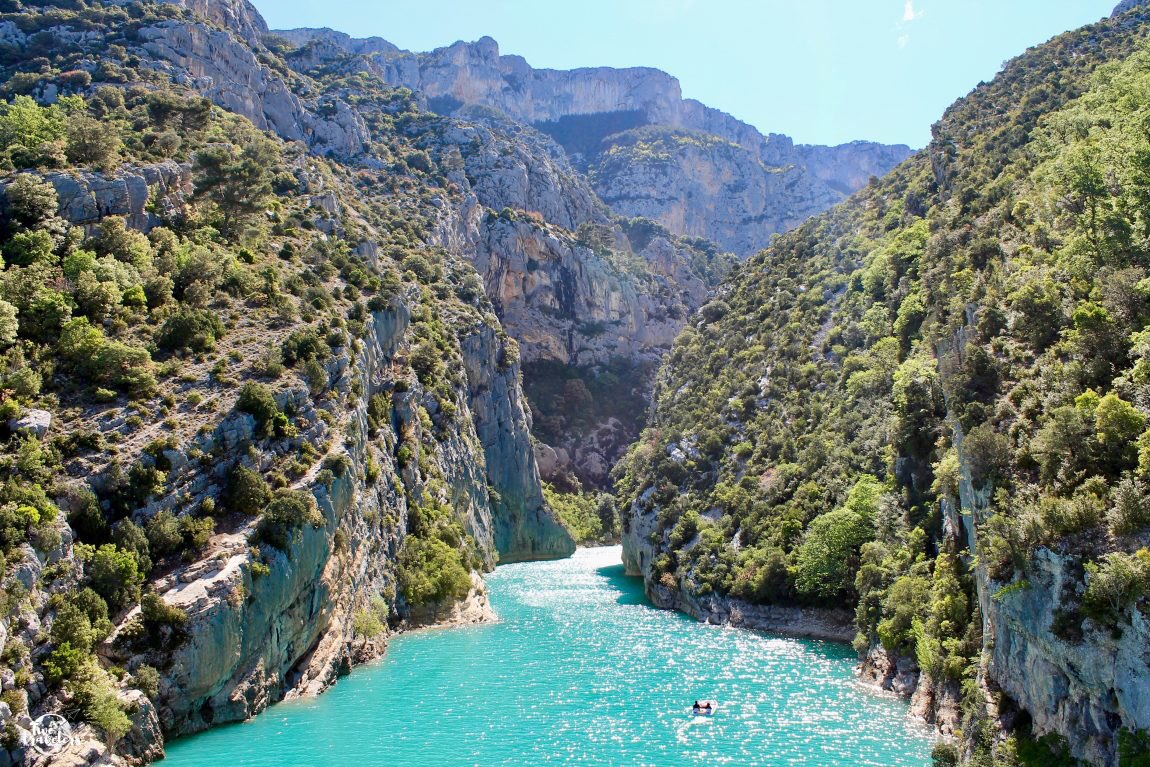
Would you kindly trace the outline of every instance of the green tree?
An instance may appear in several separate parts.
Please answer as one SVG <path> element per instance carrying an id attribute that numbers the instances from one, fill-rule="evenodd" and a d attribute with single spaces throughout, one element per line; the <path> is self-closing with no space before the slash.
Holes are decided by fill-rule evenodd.
<path id="1" fill-rule="evenodd" d="M 1116 622 L 1124 609 L 1136 601 L 1150 594 L 1150 552 L 1143 549 L 1132 556 L 1118 551 L 1107 555 L 1098 562 L 1086 564 L 1087 586 L 1082 598 L 1083 609 L 1088 615 L 1111 625 Z"/>
<path id="2" fill-rule="evenodd" d="M 1130 404 L 1111 392 L 1100 399 L 1095 410 L 1096 437 L 1107 468 L 1112 476 L 1126 469 L 1133 468 L 1137 460 L 1137 452 L 1136 441 L 1146 427 L 1147 418 Z"/>
<path id="3" fill-rule="evenodd" d="M 224 495 L 224 501 L 228 510 L 248 516 L 256 516 L 269 503 L 272 497 L 272 492 L 261 474 L 246 467 L 241 464 L 237 464 L 230 473 Z"/>
<path id="4" fill-rule="evenodd" d="M 255 532 L 255 539 L 285 551 L 289 548 L 294 532 L 306 526 L 318 529 L 324 525 L 324 518 L 317 505 L 313 495 L 304 491 L 278 490 L 272 500 L 262 512 L 260 521 Z"/>
<path id="5" fill-rule="evenodd" d="M 843 508 L 868 520 L 873 519 L 879 510 L 880 502 L 885 489 L 882 483 L 875 477 L 871 475 L 862 475 L 856 481 L 849 492 Z"/>
<path id="6" fill-rule="evenodd" d="M 4 300 L 0 299 L 0 349 L 9 346 L 17 341 L 19 325 L 16 307 Z"/>
<path id="7" fill-rule="evenodd" d="M 8 149 L 15 145 L 30 149 L 37 149 L 50 142 L 61 141 L 65 138 L 67 130 L 67 114 L 64 108 L 58 105 L 42 108 L 31 96 L 15 96 L 12 102 L 0 105 L 0 149 Z"/>
<path id="8" fill-rule="evenodd" d="M 829 599 L 852 592 L 859 561 L 859 549 L 874 536 L 871 523 L 861 514 L 844 507 L 817 517 L 810 525 L 797 551 L 795 585 L 806 596 Z"/>
<path id="9" fill-rule="evenodd" d="M 419 606 L 461 599 L 467 595 L 471 586 L 470 577 L 458 549 L 438 538 L 426 539 L 409 535 L 406 539 L 400 555 L 399 583 L 404 597 L 410 605 Z"/>
<path id="10" fill-rule="evenodd" d="M 18 228 L 33 229 L 57 215 L 58 209 L 58 195 L 53 185 L 33 174 L 18 174 L 7 189 L 8 205 L 12 224 Z"/>
<path id="11" fill-rule="evenodd" d="M 214 203 L 220 214 L 220 231 L 233 240 L 245 224 L 264 209 L 271 194 L 271 181 L 276 158 L 274 148 L 266 141 L 254 140 L 241 147 L 230 145 L 214 145 L 201 150 L 195 157 L 193 170 L 196 196 L 207 199 Z"/>
<path id="12" fill-rule="evenodd" d="M 170 510 L 164 509 L 155 514 L 146 524 L 147 537 L 151 552 L 160 558 L 180 550 L 183 544 L 183 536 L 179 525 L 179 521 Z"/>
<path id="13" fill-rule="evenodd" d="M 257 431 L 264 434 L 270 434 L 280 413 L 279 408 L 270 389 L 260 383 L 248 381 L 241 389 L 236 406 L 237 410 L 251 414 L 255 418 Z"/>
<path id="14" fill-rule="evenodd" d="M 123 550 L 112 544 L 102 544 L 99 548 L 80 543 L 77 547 L 78 556 L 85 566 L 85 571 L 95 592 L 105 599 L 109 606 L 117 611 L 138 598 L 140 586 L 144 580 L 137 557 L 133 552 Z"/>
<path id="15" fill-rule="evenodd" d="M 4 246 L 4 258 L 7 263 L 21 266 L 25 266 L 37 263 L 51 263 L 55 261 L 55 248 L 56 244 L 51 234 L 45 230 L 20 231 L 12 236 Z"/>
<path id="16" fill-rule="evenodd" d="M 160 348 L 173 351 L 188 350 L 195 352 L 207 352 L 214 348 L 216 340 L 222 337 L 225 331 L 223 323 L 215 313 L 208 310 L 186 308 L 182 308 L 167 319 L 156 334 L 156 343 Z"/>
<path id="17" fill-rule="evenodd" d="M 110 171 L 118 164 L 120 157 L 120 150 L 122 143 L 117 132 L 104 122 L 85 115 L 76 115 L 68 120 L 67 133 L 66 153 L 69 160 L 74 165 L 92 167 L 105 171 Z"/>

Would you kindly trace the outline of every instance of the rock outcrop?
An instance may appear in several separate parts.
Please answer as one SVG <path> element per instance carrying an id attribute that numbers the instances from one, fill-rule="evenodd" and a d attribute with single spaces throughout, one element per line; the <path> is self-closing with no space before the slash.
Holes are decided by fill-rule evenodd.
<path id="1" fill-rule="evenodd" d="M 1075 733 L 1070 744 L 1074 757 L 1092 764 L 1114 764 L 1120 727 L 1141 731 L 1150 730 L 1150 691 L 1145 682 L 1150 676 L 1150 624 L 1140 610 L 1131 609 L 1116 630 L 1086 623 L 1080 642 L 1060 637 L 1053 624 L 1062 608 L 1064 591 L 1077 589 L 1082 581 L 1074 561 L 1047 550 L 1039 550 L 1028 566 L 1026 585 L 991 601 L 987 619 L 993 639 L 989 644 L 991 658 L 987 673 L 994 683 L 1033 718 L 1035 732 Z"/>
<path id="2" fill-rule="evenodd" d="M 1112 13 L 1114 18 L 1134 9 L 1147 4 L 1148 0 L 1124 0 L 1117 5 Z"/>
<path id="3" fill-rule="evenodd" d="M 575 542 L 545 505 L 530 436 L 530 417 L 519 388 L 519 365 L 512 340 L 500 338 L 493 328 L 483 326 L 461 340 L 469 388 L 469 402 L 477 435 L 482 445 L 486 463 L 487 484 L 494 492 L 491 500 L 494 544 L 502 563 L 569 557 L 575 550 Z"/>
<path id="4" fill-rule="evenodd" d="M 612 136 L 610 146 L 598 157 L 590 172 L 598 193 L 609 206 L 625 215 L 652 218 L 679 234 L 710 239 L 735 253 L 750 254 L 766 246 L 771 235 L 789 230 L 803 220 L 830 207 L 856 188 L 845 182 L 837 187 L 814 175 L 805 165 L 793 162 L 783 166 L 768 166 L 750 149 L 714 135 L 677 129 L 644 128 Z"/>
<path id="5" fill-rule="evenodd" d="M 480 224 L 475 266 L 484 277 L 486 290 L 508 330 L 519 341 L 525 361 L 549 359 L 576 365 L 604 362 L 615 356 L 655 361 L 669 348 L 689 313 L 699 304 L 699 294 L 706 290 L 695 278 L 695 294 L 677 295 L 677 284 L 664 284 L 662 294 L 572 238 L 570 234 L 529 220 L 509 220 L 489 215 Z"/>
<path id="6" fill-rule="evenodd" d="M 55 188 L 59 202 L 59 216 L 70 223 L 90 229 L 107 216 L 122 216 L 127 226 L 147 233 L 163 218 L 181 210 L 191 195 L 192 187 L 190 168 L 173 160 L 137 168 L 126 167 L 109 174 L 93 172 L 75 173 L 52 172 L 43 176 Z M 0 208 L 7 205 L 7 189 L 12 180 L 0 181 Z"/>
<path id="7" fill-rule="evenodd" d="M 362 153 L 368 140 L 368 132 L 362 118 L 343 101 L 333 101 L 323 113 L 313 104 L 307 104 L 294 93 L 283 79 L 258 59 L 257 50 L 228 31 L 200 23 L 183 21 L 165 21 L 141 29 L 138 34 L 141 54 L 151 59 L 160 70 L 174 81 L 201 93 L 223 108 L 246 117 L 260 129 L 271 131 L 290 141 L 302 141 L 319 154 L 350 158 Z"/>
<path id="8" fill-rule="evenodd" d="M 200 18 L 208 21 L 223 29 L 228 30 L 251 43 L 257 42 L 268 33 L 267 24 L 254 6 L 247 0 L 161 0 L 166 2 L 184 7 Z"/>
<path id="9" fill-rule="evenodd" d="M 312 474 L 299 485 L 315 494 L 324 524 L 300 529 L 285 552 L 265 547 L 258 558 L 248 541 L 255 523 L 233 534 L 216 536 L 209 556 L 154 584 L 166 603 L 187 613 L 186 640 L 166 650 L 127 656 L 114 635 L 104 652 L 130 668 L 146 661 L 165 668 L 158 718 L 166 734 L 177 735 L 198 731 L 218 723 L 244 720 L 291 693 L 318 693 L 334 682 L 341 670 L 369 658 L 353 634 L 353 615 L 377 595 L 398 593 L 396 562 L 406 534 L 410 497 L 420 502 L 431 489 L 394 458 L 401 433 L 415 435 L 411 444 L 424 444 L 417 408 L 434 408 L 434 398 L 419 389 L 395 392 L 388 371 L 402 344 L 410 313 L 401 305 L 375 315 L 367 342 L 356 356 L 347 351 L 329 365 L 334 391 L 350 392 L 352 378 L 362 382 L 362 392 L 354 401 L 343 445 L 350 468 L 321 482 Z M 459 429 L 436 440 L 438 447 L 421 460 L 434 463 L 446 484 L 438 501 L 448 503 L 476 541 L 490 567 L 498 557 L 505 562 L 571 555 L 575 544 L 543 504 L 514 362 L 507 360 L 494 329 L 481 326 L 463 340 L 470 387 L 459 395 Z M 224 420 L 214 432 L 188 448 L 226 456 L 252 439 L 250 416 Z M 475 581 L 467 609 L 438 604 L 411 612 L 416 624 L 439 620 L 480 620 L 489 614 L 481 581 Z M 331 431 L 304 391 L 288 393 L 289 403 L 312 444 L 323 444 Z M 396 424 L 372 440 L 367 412 L 372 395 L 388 391 L 395 400 Z M 172 478 L 173 495 L 211 492 L 212 476 L 204 477 L 192 463 L 176 458 L 173 465 L 186 467 Z M 364 479 L 368 461 L 385 468 L 384 479 L 373 484 Z"/>

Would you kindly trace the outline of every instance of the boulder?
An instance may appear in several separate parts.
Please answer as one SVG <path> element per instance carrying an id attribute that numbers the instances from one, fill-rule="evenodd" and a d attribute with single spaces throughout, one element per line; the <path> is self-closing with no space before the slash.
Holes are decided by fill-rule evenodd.
<path id="1" fill-rule="evenodd" d="M 12 419 L 7 423 L 11 432 L 28 434 L 42 439 L 51 428 L 53 418 L 50 412 L 37 409 L 28 409 L 20 417 Z"/>

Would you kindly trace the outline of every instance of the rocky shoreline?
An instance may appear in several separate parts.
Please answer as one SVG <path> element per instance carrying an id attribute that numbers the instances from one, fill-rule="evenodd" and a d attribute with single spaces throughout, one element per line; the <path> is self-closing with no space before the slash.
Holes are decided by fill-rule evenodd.
<path id="1" fill-rule="evenodd" d="M 472 572 L 472 588 L 467 597 L 457 602 L 445 605 L 437 605 L 429 610 L 412 610 L 410 616 L 392 635 L 420 630 L 451 628 L 487 623 L 498 622 L 498 617 L 491 605 L 485 581 L 479 574 Z"/>
<path id="2" fill-rule="evenodd" d="M 648 588 L 648 595 L 656 606 L 680 611 L 704 623 L 770 632 L 792 637 L 849 643 L 856 633 L 853 613 L 847 610 L 769 605 L 755 605 L 731 598 L 711 596 L 699 598 L 686 595 L 681 591 L 654 584 Z"/>

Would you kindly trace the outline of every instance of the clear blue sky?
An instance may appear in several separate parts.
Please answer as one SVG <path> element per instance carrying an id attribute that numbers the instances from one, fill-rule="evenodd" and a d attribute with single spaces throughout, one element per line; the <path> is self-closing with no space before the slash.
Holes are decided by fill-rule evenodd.
<path id="1" fill-rule="evenodd" d="M 1118 0 L 517 0 L 253 0 L 272 27 L 326 26 L 358 36 L 381 36 L 405 49 L 422 51 L 489 34 L 500 42 L 501 52 L 522 55 L 535 67 L 650 66 L 665 70 L 680 79 L 685 95 L 728 112 L 766 132 L 787 133 L 800 142 L 832 144 L 861 138 L 922 147 L 929 139 L 929 128 L 948 104 L 995 74 L 1006 60 L 1055 35 L 1108 15 Z"/>

